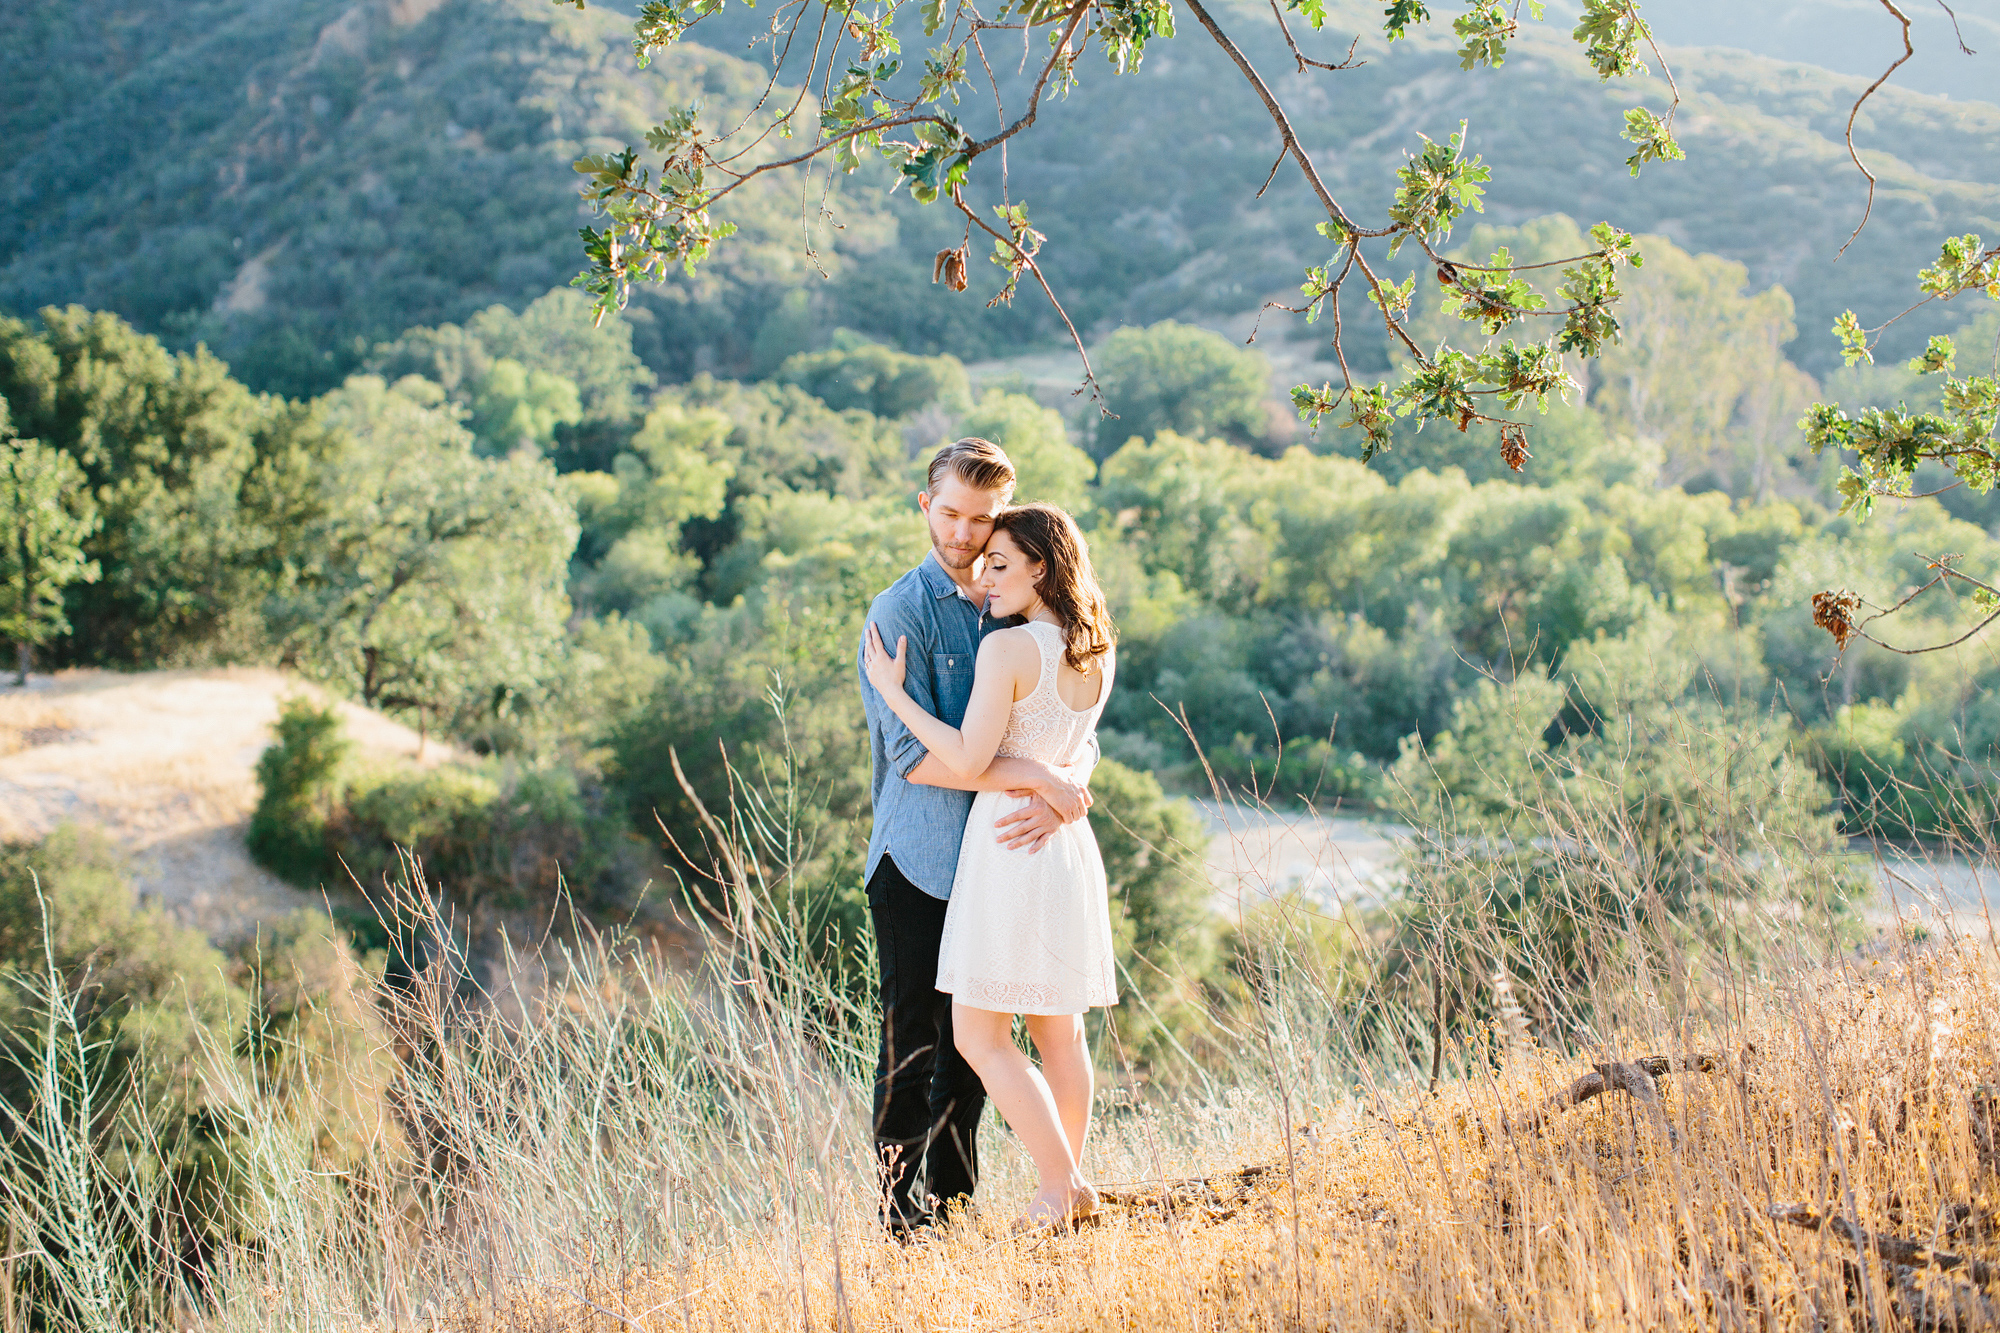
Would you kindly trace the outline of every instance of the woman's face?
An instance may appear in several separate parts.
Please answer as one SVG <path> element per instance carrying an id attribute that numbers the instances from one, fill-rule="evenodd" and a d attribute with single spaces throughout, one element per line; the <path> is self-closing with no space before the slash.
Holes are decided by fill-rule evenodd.
<path id="1" fill-rule="evenodd" d="M 1043 566 L 1028 559 L 1005 530 L 994 531 L 984 550 L 984 565 L 980 584 L 984 597 L 984 611 L 990 616 L 1000 619 L 1027 614 L 1038 602 L 1037 581 L 1043 572 Z"/>

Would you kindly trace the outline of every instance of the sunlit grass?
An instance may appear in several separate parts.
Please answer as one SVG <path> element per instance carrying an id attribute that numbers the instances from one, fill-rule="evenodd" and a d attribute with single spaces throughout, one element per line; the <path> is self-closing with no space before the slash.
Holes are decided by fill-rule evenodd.
<path id="1" fill-rule="evenodd" d="M 633 940 L 576 929 L 482 968 L 465 954 L 466 926 L 405 882 L 383 909 L 415 969 L 377 984 L 378 1041 L 396 1050 L 400 1071 L 362 1154 L 337 1170 L 295 1132 L 300 1109 L 217 1052 L 250 1222 L 209 1268 L 163 1296 L 108 1245 L 73 1251 L 72 1297 L 49 1320 L 84 1327 L 567 1329 L 1834 1329 L 1941 1326 L 1938 1300 L 1984 1318 L 1972 1269 L 1900 1268 L 1828 1225 L 1813 1231 L 1773 1215 L 1785 1205 L 1961 1257 L 2000 1259 L 2000 1155 L 1983 1135 L 2000 1071 L 2000 956 L 1939 920 L 1914 918 L 1858 950 L 1798 911 L 1727 880 L 1764 875 L 1766 851 L 1708 862 L 1706 891 L 1739 904 L 1717 935 L 1662 921 L 1610 812 L 1552 803 L 1537 816 L 1569 827 L 1540 841 L 1558 876 L 1612 878 L 1613 888 L 1558 903 L 1579 916 L 1554 935 L 1525 934 L 1492 908 L 1493 847 L 1438 840 L 1404 892 L 1406 907 L 1442 885 L 1485 884 L 1397 964 L 1398 921 L 1278 894 L 1233 936 L 1235 963 L 1178 1049 L 1136 1066 L 1108 1029 L 1097 1045 L 1103 1092 L 1086 1166 L 1112 1204 L 1080 1231 L 1016 1234 L 1012 1214 L 1033 1189 L 1026 1154 L 989 1119 L 978 1208 L 912 1245 L 880 1232 L 868 1121 L 875 1027 L 864 989 L 818 949 L 787 885 L 787 788 L 744 789 L 711 826 L 716 873 L 706 955 L 688 971 Z M 43 1207 L 69 1206 L 68 1223 L 158 1204 L 141 1173 L 72 1152 Z M 52 1006 L 40 1121 L 76 1124 L 59 1006 Z M 1578 1100 L 1576 1083 L 1601 1065 L 1626 1087 Z M 1614 1068 L 1657 1055 L 1677 1067 L 1655 1080 Z"/>

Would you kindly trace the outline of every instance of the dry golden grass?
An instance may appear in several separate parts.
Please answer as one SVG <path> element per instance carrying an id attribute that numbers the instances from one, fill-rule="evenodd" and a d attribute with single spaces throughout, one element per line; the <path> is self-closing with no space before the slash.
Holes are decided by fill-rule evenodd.
<path id="1" fill-rule="evenodd" d="M 1964 1274 L 1896 1267 L 1835 1234 L 1775 1220 L 1772 1209 L 1801 1202 L 1875 1233 L 1989 1261 L 2000 1260 L 2000 1154 L 1976 1141 L 1981 1099 L 2000 1085 L 2000 987 L 1992 952 L 1969 945 L 1932 945 L 1868 963 L 1846 960 L 1707 1002 L 1708 1021 L 1643 1022 L 1574 1057 L 1492 1044 L 1467 1076 L 1440 1086 L 1369 1087 L 1305 1118 L 1285 1147 L 1285 1070 L 1274 1069 L 1270 1092 L 1197 1117 L 1168 1110 L 1110 1116 L 1094 1165 L 1099 1178 L 1128 1177 L 1143 1206 L 1116 1207 L 1075 1234 L 1010 1235 L 1007 1204 L 1027 1192 L 1015 1144 L 989 1129 L 983 1211 L 920 1243 L 898 1247 L 876 1230 L 869 1201 L 851 1181 L 772 1173 L 769 1215 L 676 1247 L 673 1260 L 627 1266 L 625 1237 L 610 1232 L 569 1241 L 570 1271 L 537 1281 L 498 1274 L 437 1315 L 455 1333 L 513 1330 L 752 1330 L 1695 1329 L 1941 1328 L 1953 1299 L 1970 1327 L 2000 1327 L 2000 1288 L 1981 1293 Z M 1657 1053 L 1712 1053 L 1717 1069 L 1663 1076 L 1657 1105 L 1615 1091 L 1572 1107 L 1548 1104 L 1594 1061 Z M 1172 1210 L 1157 1206 L 1162 1179 L 1216 1172 Z M 670 1215 L 680 1204 L 673 1183 L 664 1181 L 655 1207 Z M 1245 1184 L 1227 1174 L 1248 1161 L 1273 1168 Z"/>

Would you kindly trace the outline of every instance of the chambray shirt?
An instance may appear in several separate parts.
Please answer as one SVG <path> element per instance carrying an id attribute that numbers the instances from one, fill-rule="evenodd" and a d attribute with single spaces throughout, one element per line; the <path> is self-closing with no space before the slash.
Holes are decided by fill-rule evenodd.
<path id="1" fill-rule="evenodd" d="M 963 831 L 975 796 L 972 792 L 910 783 L 905 778 L 929 752 L 896 716 L 867 678 L 863 648 L 856 650 L 871 749 L 873 821 L 863 880 L 871 879 L 882 856 L 891 853 L 896 866 L 918 889 L 937 899 L 950 898 Z M 978 646 L 984 634 L 1019 621 L 985 619 L 931 554 L 874 599 L 867 614 L 893 655 L 899 636 L 907 636 L 905 691 L 922 709 L 954 727 L 961 727 L 973 684 Z"/>

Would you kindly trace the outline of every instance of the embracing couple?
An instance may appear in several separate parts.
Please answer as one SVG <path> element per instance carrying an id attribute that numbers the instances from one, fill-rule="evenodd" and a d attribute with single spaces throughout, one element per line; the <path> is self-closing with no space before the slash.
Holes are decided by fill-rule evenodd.
<path id="1" fill-rule="evenodd" d="M 976 1128 L 989 1095 L 1030 1153 L 1041 1181 L 1024 1221 L 1068 1222 L 1094 1211 L 1098 1198 L 1080 1167 L 1093 1099 L 1093 1072 L 1082 1015 L 1117 1001 L 1105 871 L 1087 819 L 1088 779 L 1097 759 L 1095 728 L 1116 671 L 1112 627 L 1080 530 L 1068 513 L 1045 504 L 1008 507 L 1015 481 L 1012 465 L 997 445 L 970 437 L 947 446 L 933 459 L 918 502 L 928 527 L 931 552 L 872 602 L 858 655 L 871 744 L 873 813 L 865 877 L 881 967 L 882 1040 L 875 1085 L 875 1139 L 882 1166 L 884 1222 L 897 1235 L 936 1219 L 951 1204 L 969 1202 L 977 1180 Z M 1013 1016 L 1022 1014 L 1041 1061 L 1039 1069 L 1012 1041 Z"/>

